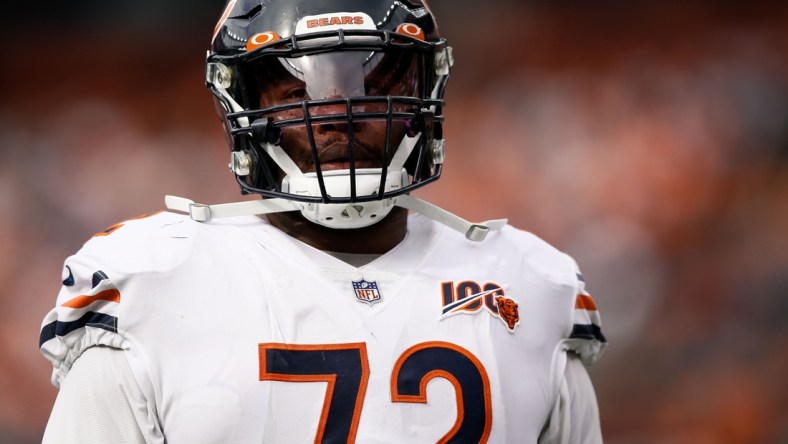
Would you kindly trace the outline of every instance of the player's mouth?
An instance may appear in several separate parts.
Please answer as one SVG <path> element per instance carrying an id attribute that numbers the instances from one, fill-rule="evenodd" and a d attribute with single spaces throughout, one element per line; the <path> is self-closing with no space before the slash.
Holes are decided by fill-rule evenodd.
<path id="1" fill-rule="evenodd" d="M 351 162 L 348 148 L 346 143 L 339 142 L 335 142 L 321 151 L 319 155 L 320 166 L 322 171 L 327 171 L 347 169 L 351 169 Z M 355 169 L 370 168 L 380 168 L 381 164 L 380 159 L 376 160 L 371 157 L 368 150 L 362 146 L 358 146 L 354 144 L 353 161 L 352 163 Z"/>
<path id="2" fill-rule="evenodd" d="M 341 170 L 345 169 L 346 170 L 351 168 L 351 163 L 349 159 L 338 159 L 327 162 L 321 162 L 321 171 Z M 378 162 L 374 162 L 361 160 L 356 159 L 353 165 L 355 169 L 368 168 L 379 168 L 380 166 Z"/>

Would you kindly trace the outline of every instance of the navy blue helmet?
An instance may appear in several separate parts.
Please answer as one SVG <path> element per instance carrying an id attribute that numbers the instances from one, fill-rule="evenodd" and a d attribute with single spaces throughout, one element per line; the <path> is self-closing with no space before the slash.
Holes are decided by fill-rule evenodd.
<path id="1" fill-rule="evenodd" d="M 206 82 L 216 101 L 231 151 L 231 168 L 243 192 L 304 203 L 302 213 L 312 221 L 334 228 L 352 228 L 373 224 L 388 213 L 393 199 L 439 178 L 444 157 L 443 124 L 443 97 L 452 62 L 451 49 L 440 35 L 434 18 L 426 2 L 415 0 L 229 0 L 216 27 L 207 58 Z M 346 213 L 349 204 L 370 217 L 344 222 L 332 209 Z"/>

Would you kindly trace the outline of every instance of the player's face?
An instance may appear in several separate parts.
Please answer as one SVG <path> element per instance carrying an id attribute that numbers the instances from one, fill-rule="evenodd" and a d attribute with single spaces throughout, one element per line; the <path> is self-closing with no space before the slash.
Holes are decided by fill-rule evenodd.
<path id="1" fill-rule="evenodd" d="M 261 108 L 290 104 L 316 99 L 332 99 L 365 96 L 414 96 L 418 86 L 416 59 L 403 53 L 382 54 L 378 53 L 344 52 L 289 59 L 276 59 L 260 67 L 257 74 Z M 389 136 L 388 158 L 384 159 L 387 136 L 387 122 L 384 114 L 374 120 L 356 119 L 350 125 L 345 115 L 350 111 L 346 103 L 309 107 L 309 116 L 312 121 L 312 135 L 322 171 L 350 168 L 350 149 L 351 137 L 355 168 L 378 168 L 387 165 L 407 131 L 405 120 L 393 119 Z M 308 128 L 304 124 L 285 126 L 282 132 L 281 146 L 303 172 L 316 171 Z M 385 113 L 387 108 L 385 103 L 352 104 L 352 113 L 370 112 Z M 304 108 L 300 108 L 273 113 L 274 121 L 304 118 Z M 410 111 L 397 104 L 393 112 Z"/>

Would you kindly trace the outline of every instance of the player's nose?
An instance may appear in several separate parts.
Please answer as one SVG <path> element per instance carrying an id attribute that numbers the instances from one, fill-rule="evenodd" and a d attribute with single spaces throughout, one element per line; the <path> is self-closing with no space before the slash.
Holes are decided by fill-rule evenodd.
<path id="1" fill-rule="evenodd" d="M 314 119 L 313 123 L 313 127 L 317 133 L 322 134 L 333 131 L 338 131 L 347 132 L 349 127 L 351 116 L 352 107 L 349 102 L 337 96 L 324 98 L 331 101 L 329 104 L 318 105 L 310 109 L 310 113 Z"/>

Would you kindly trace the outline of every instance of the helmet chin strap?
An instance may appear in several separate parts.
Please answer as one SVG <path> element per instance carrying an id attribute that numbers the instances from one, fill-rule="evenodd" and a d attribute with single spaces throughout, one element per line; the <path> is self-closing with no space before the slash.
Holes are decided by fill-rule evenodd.
<path id="1" fill-rule="evenodd" d="M 192 219 L 199 222 L 207 222 L 215 218 L 219 218 L 269 214 L 292 211 L 303 211 L 302 206 L 310 204 L 280 198 L 264 199 L 259 200 L 210 205 L 201 204 L 185 198 L 168 195 L 164 198 L 167 209 L 189 214 Z M 464 234 L 467 239 L 474 241 L 483 241 L 490 231 L 498 230 L 508 223 L 506 219 L 491 220 L 479 223 L 473 223 L 430 203 L 409 195 L 401 195 L 382 202 L 390 201 L 388 210 L 384 213 L 388 214 L 393 206 L 405 208 L 419 213 Z M 311 204 L 316 205 L 337 205 L 348 209 L 360 204 Z M 375 222 L 382 219 L 385 215 L 374 218 Z M 353 217 L 349 209 L 348 217 Z M 359 225 L 367 226 L 372 224 Z M 377 201 L 373 203 L 382 203 Z"/>

